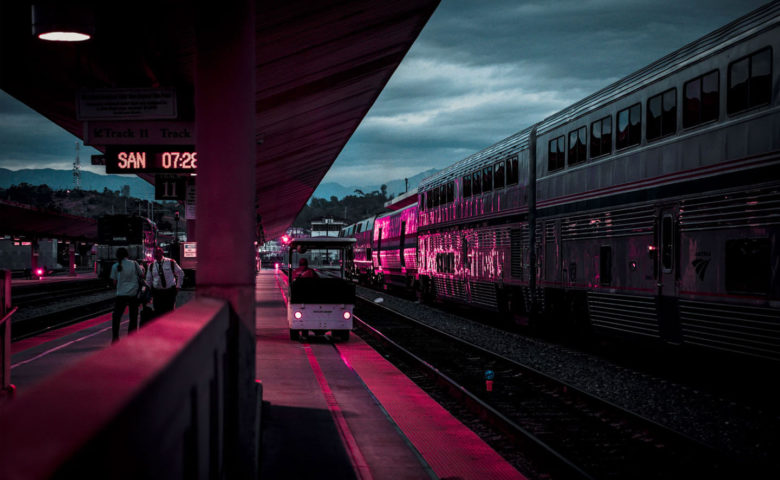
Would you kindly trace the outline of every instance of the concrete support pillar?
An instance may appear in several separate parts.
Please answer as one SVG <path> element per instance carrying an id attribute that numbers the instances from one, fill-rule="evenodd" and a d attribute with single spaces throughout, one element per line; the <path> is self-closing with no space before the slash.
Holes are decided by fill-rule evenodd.
<path id="1" fill-rule="evenodd" d="M 255 55 L 254 0 L 242 0 L 234 2 L 205 3 L 197 7 L 196 27 L 197 61 L 195 76 L 196 147 L 198 154 L 198 166 L 195 234 L 198 247 L 197 295 L 225 299 L 231 304 L 231 323 L 229 340 L 225 426 L 226 430 L 225 467 L 229 478 L 256 478 L 257 452 L 256 410 L 258 401 L 255 383 L 255 322 L 254 311 L 255 273 L 254 269 L 255 205 Z"/>

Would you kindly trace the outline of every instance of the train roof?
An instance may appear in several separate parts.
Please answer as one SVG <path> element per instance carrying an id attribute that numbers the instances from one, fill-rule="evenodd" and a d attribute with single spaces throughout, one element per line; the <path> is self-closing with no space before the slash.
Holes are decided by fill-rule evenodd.
<path id="1" fill-rule="evenodd" d="M 780 23 L 780 1 L 775 0 L 700 38 L 667 55 L 556 113 L 536 124 L 538 133 L 542 134 L 615 100 L 631 93 L 718 52 L 756 34 Z M 455 178 L 467 164 L 470 168 L 479 164 L 488 164 L 527 147 L 533 125 L 467 157 L 421 181 L 418 187 L 421 191 L 429 187 Z"/>
<path id="2" fill-rule="evenodd" d="M 298 238 L 294 238 L 290 243 L 290 247 L 304 246 L 308 248 L 340 248 L 349 247 L 356 243 L 356 239 L 352 238 L 338 237 L 302 237 Z"/>
<path id="3" fill-rule="evenodd" d="M 399 210 L 403 208 L 407 207 L 417 202 L 417 197 L 418 191 L 416 187 L 384 203 L 384 207 L 391 210 Z"/>

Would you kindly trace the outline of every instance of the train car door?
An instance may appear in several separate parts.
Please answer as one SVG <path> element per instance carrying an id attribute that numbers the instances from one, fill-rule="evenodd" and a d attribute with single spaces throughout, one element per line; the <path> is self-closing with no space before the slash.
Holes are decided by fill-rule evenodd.
<path id="1" fill-rule="evenodd" d="M 681 340 L 678 310 L 679 246 L 678 208 L 674 206 L 660 209 L 657 237 L 657 272 L 658 318 L 660 335 L 664 339 L 675 342 Z"/>

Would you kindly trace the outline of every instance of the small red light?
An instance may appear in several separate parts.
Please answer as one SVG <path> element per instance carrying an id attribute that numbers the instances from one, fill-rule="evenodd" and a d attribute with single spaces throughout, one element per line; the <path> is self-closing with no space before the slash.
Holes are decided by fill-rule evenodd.
<path id="1" fill-rule="evenodd" d="M 284 244 L 288 244 L 290 241 L 290 237 L 287 235 L 283 235 L 281 238 L 281 239 Z"/>
<path id="2" fill-rule="evenodd" d="M 343 314 L 343 318 L 346 320 L 349 320 L 351 317 L 351 313 L 347 311 L 346 310 Z"/>
<path id="3" fill-rule="evenodd" d="M 302 317 L 302 313 L 299 311 L 298 311 L 294 313 L 294 317 L 297 319 L 301 319 Z"/>
<path id="4" fill-rule="evenodd" d="M 44 270 L 42 268 L 38 268 L 37 270 L 36 268 L 36 275 L 40 277 L 44 275 Z"/>

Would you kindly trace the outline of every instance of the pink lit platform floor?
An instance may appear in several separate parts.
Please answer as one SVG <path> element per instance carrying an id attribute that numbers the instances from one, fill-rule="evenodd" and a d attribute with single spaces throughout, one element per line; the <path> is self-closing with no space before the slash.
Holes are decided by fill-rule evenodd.
<path id="1" fill-rule="evenodd" d="M 333 344 L 321 337 L 311 337 L 307 343 L 290 341 L 286 318 L 286 309 L 280 288 L 271 270 L 262 270 L 258 276 L 256 296 L 257 304 L 257 376 L 263 383 L 261 478 L 297 478 L 421 479 L 436 478 L 484 479 L 520 479 L 525 478 L 470 430 L 453 417 L 393 366 L 353 334 L 348 342 Z"/>

